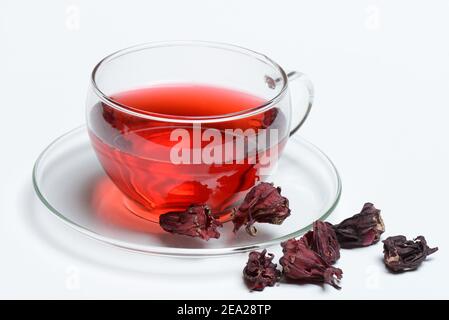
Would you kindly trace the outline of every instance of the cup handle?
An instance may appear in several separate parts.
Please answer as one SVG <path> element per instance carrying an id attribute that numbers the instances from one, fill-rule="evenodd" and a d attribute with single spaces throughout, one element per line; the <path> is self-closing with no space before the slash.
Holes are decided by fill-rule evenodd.
<path id="1" fill-rule="evenodd" d="M 314 96 L 314 90 L 313 85 L 308 76 L 300 72 L 296 71 L 291 71 L 287 73 L 288 81 L 290 82 L 294 80 L 299 80 L 304 83 L 305 86 L 308 93 L 308 100 L 307 107 L 303 116 L 298 124 L 291 130 L 290 135 L 291 136 L 301 127 L 307 118 L 311 110 L 313 102 Z"/>

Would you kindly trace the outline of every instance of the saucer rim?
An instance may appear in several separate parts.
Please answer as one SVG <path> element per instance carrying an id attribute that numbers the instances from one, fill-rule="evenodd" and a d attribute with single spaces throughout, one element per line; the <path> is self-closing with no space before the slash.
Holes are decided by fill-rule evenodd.
<path id="1" fill-rule="evenodd" d="M 83 131 L 87 132 L 87 125 L 81 125 L 67 132 L 53 140 L 39 155 L 34 164 L 32 172 L 32 179 L 33 187 L 39 199 L 47 208 L 50 212 L 67 225 L 92 239 L 132 252 L 161 256 L 195 258 L 218 257 L 237 254 L 270 247 L 277 245 L 286 240 L 300 236 L 312 228 L 312 223 L 294 232 L 266 241 L 255 244 L 220 248 L 210 248 L 206 249 L 200 248 L 196 249 L 141 245 L 119 240 L 105 236 L 86 228 L 70 219 L 60 212 L 46 199 L 39 186 L 37 175 L 42 161 L 47 153 L 51 151 L 56 145 L 69 136 L 78 134 Z M 298 140 L 320 154 L 329 164 L 335 176 L 337 187 L 335 198 L 332 203 L 318 219 L 325 221 L 335 209 L 338 204 L 341 197 L 342 189 L 342 183 L 340 175 L 333 161 L 318 147 L 302 137 L 296 136 L 292 136 L 288 143 L 292 140 Z"/>

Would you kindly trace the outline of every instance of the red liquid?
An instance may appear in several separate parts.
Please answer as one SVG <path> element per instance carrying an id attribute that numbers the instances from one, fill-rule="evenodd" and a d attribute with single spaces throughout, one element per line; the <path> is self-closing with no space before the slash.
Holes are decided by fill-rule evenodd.
<path id="1" fill-rule="evenodd" d="M 103 168 L 119 189 L 133 201 L 128 204 L 135 213 L 151 220 L 157 221 L 160 214 L 170 211 L 182 210 L 194 203 L 198 204 L 207 203 L 217 215 L 226 215 L 230 210 L 260 178 L 261 165 L 259 160 L 263 153 L 270 152 L 269 148 L 255 152 L 249 148 L 244 152 L 240 162 L 206 164 L 204 163 L 174 164 L 170 156 L 170 150 L 180 141 L 170 141 L 170 135 L 174 129 L 184 128 L 189 132 L 191 137 L 183 146 L 190 150 L 192 159 L 194 151 L 192 125 L 188 123 L 163 122 L 136 117 L 120 111 L 102 103 L 98 103 L 92 109 L 89 115 L 89 126 L 92 143 Z M 247 110 L 265 103 L 263 99 L 244 93 L 227 89 L 207 86 L 174 85 L 161 87 L 152 87 L 120 93 L 111 98 L 130 109 L 151 113 L 169 114 L 171 118 L 186 116 L 218 116 Z M 254 129 L 256 133 L 261 129 L 275 128 L 279 130 L 279 140 L 275 146 L 280 152 L 285 140 L 286 122 L 284 116 L 278 109 L 274 108 L 254 116 L 232 121 L 202 124 L 202 132 L 208 128 L 218 129 L 224 142 L 226 135 L 224 129 Z M 211 142 L 202 140 L 201 148 L 205 147 Z"/>

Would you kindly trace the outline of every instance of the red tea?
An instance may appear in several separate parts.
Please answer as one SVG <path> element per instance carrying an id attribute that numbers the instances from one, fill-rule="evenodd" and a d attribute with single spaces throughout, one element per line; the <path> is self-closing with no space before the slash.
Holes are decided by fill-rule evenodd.
<path id="1" fill-rule="evenodd" d="M 136 116 L 119 110 L 104 103 L 97 103 L 88 114 L 91 139 L 98 157 L 105 171 L 122 192 L 139 205 L 131 205 L 133 211 L 151 220 L 157 220 L 158 215 L 170 211 L 183 210 L 191 204 L 208 204 L 216 215 L 225 215 L 236 204 L 257 181 L 263 179 L 261 170 L 264 165 L 260 161 L 275 149 L 280 152 L 286 139 L 287 122 L 285 117 L 276 107 L 249 117 L 240 118 L 233 120 L 209 122 L 194 126 L 190 123 L 179 123 L 169 120 L 192 116 L 205 116 L 218 118 L 231 113 L 243 112 L 266 103 L 263 99 L 249 94 L 224 88 L 194 85 L 170 85 L 144 88 L 115 94 L 111 99 L 130 110 L 150 114 L 164 114 L 168 121 L 158 121 Z M 273 143 L 267 143 L 265 148 L 256 148 L 248 143 L 243 150 L 236 150 L 242 146 L 233 142 L 240 138 L 242 133 L 253 132 L 257 137 L 263 129 L 278 130 L 278 139 Z M 214 144 L 213 156 L 222 155 L 223 162 L 202 161 L 202 151 Z M 173 161 L 174 147 L 182 147 L 184 163 Z M 180 130 L 188 134 L 188 139 L 173 139 L 173 130 Z M 213 138 L 203 139 L 209 129 L 214 129 Z M 225 149 L 231 141 L 231 156 Z M 193 159 L 200 154 L 200 159 Z"/>

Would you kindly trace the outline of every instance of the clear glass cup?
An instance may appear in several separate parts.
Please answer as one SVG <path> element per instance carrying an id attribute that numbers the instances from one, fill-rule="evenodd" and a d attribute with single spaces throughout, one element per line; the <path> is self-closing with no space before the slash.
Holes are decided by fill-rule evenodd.
<path id="1" fill-rule="evenodd" d="M 223 220 L 228 219 L 231 210 L 258 181 L 267 181 L 279 158 L 289 137 L 300 128 L 309 114 L 313 97 L 313 88 L 307 77 L 299 72 L 286 72 L 274 61 L 262 54 L 237 46 L 219 43 L 190 41 L 143 44 L 118 51 L 101 60 L 93 70 L 87 101 L 87 124 L 92 145 L 104 170 L 121 192 L 127 196 L 126 205 L 131 211 L 148 220 L 157 221 L 161 213 L 184 210 L 191 204 L 208 204 L 215 215 Z M 301 109 L 293 114 L 289 85 L 293 79 L 297 79 L 301 90 L 300 100 L 295 105 Z M 154 96 L 168 90 L 169 94 L 162 100 Z M 141 103 L 153 105 L 151 109 L 141 108 Z M 166 107 L 166 100 L 171 98 L 170 107 Z M 189 99 L 190 92 L 196 93 L 193 99 Z M 216 96 L 210 101 L 211 91 Z M 292 126 L 292 118 L 297 119 Z"/>

